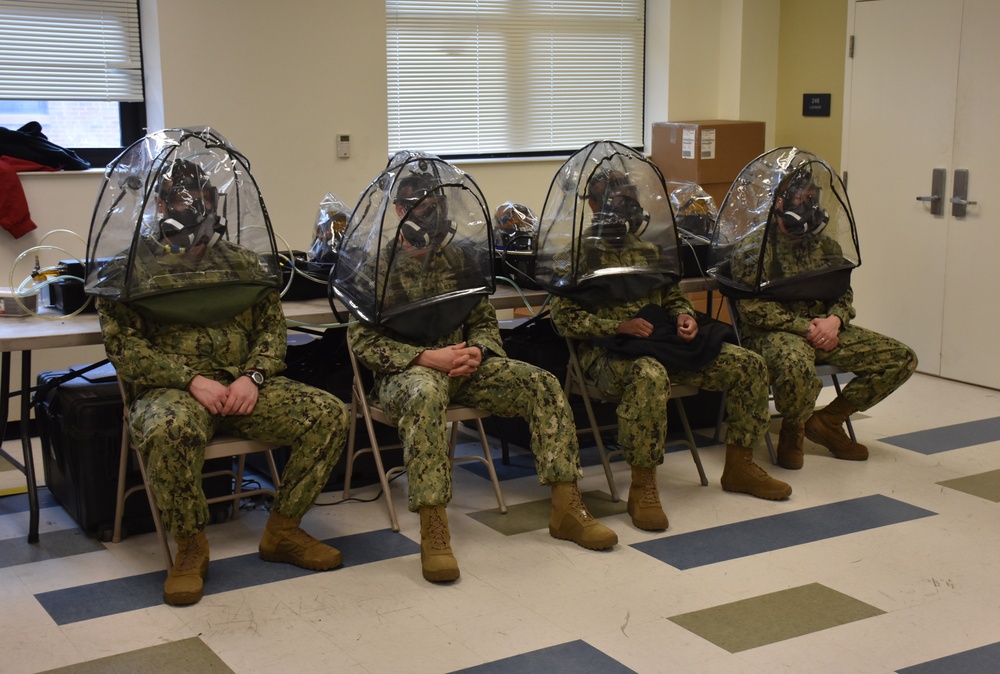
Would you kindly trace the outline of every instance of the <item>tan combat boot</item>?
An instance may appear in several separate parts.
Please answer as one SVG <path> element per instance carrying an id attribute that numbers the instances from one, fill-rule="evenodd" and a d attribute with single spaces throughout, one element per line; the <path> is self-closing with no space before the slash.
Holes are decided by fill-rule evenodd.
<path id="1" fill-rule="evenodd" d="M 634 526 L 640 529 L 650 531 L 662 531 L 668 529 L 668 520 L 662 508 L 656 481 L 656 467 L 644 468 L 631 466 L 632 480 L 629 491 L 627 507 L 627 512 L 631 516 Z"/>
<path id="2" fill-rule="evenodd" d="M 588 511 L 575 482 L 552 483 L 552 513 L 550 518 L 549 531 L 553 538 L 572 541 L 585 548 L 593 550 L 602 550 L 613 547 L 618 541 L 617 535 L 609 528 L 599 523 Z"/>
<path id="3" fill-rule="evenodd" d="M 789 485 L 779 480 L 772 478 L 761 468 L 753 462 L 752 449 L 731 444 L 726 447 L 726 459 L 721 481 L 722 486 L 725 491 L 740 493 L 746 493 L 759 498 L 770 500 L 781 500 L 789 497 L 792 491 Z"/>
<path id="4" fill-rule="evenodd" d="M 288 563 L 302 568 L 320 571 L 336 568 L 342 564 L 342 554 L 334 548 L 319 541 L 299 527 L 300 520 L 286 517 L 273 510 L 266 524 L 259 546 L 259 556 L 266 561 Z"/>
<path id="5" fill-rule="evenodd" d="M 803 425 L 783 420 L 779 434 L 779 438 L 776 453 L 777 464 L 783 468 L 791 470 L 801 469 L 803 465 L 803 441 L 804 429 Z"/>
<path id="6" fill-rule="evenodd" d="M 172 566 L 169 570 L 163 593 L 164 602 L 171 605 L 187 605 L 196 603 L 203 597 L 203 580 L 207 577 L 209 564 L 209 549 L 206 534 L 202 531 L 193 537 L 184 539 L 176 539 L 178 549 Z"/>
<path id="7" fill-rule="evenodd" d="M 430 582 L 440 582 L 453 581 L 459 579 L 460 573 L 457 561 L 450 546 L 450 534 L 445 506 L 441 505 L 421 507 L 419 512 L 421 525 L 420 533 L 421 537 L 421 560 L 423 577 Z"/>
<path id="8" fill-rule="evenodd" d="M 842 396 L 838 396 L 825 409 L 814 412 L 805 423 L 805 436 L 810 440 L 825 447 L 838 459 L 860 461 L 868 460 L 869 452 L 865 446 L 851 440 L 843 428 L 843 424 L 850 415 L 858 410 Z"/>

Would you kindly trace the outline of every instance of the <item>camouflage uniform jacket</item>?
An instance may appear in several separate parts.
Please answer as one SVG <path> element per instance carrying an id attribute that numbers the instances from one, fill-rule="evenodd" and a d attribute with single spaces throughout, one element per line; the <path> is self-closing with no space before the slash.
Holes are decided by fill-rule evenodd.
<path id="1" fill-rule="evenodd" d="M 390 329 L 358 323 L 351 325 L 348 332 L 351 347 L 360 361 L 377 376 L 393 374 L 405 370 L 416 357 L 425 350 L 450 346 L 464 341 L 471 345 L 482 346 L 504 356 L 495 312 L 487 297 L 483 296 L 465 319 L 463 325 L 429 343 L 415 343 Z M 396 306 L 448 293 L 458 286 L 456 272 L 462 269 L 460 253 L 446 248 L 427 265 L 404 254 L 397 254 L 393 268 L 388 275 L 389 293 Z"/>
<path id="2" fill-rule="evenodd" d="M 389 329 L 357 323 L 351 325 L 347 331 L 351 347 L 360 361 L 375 374 L 378 381 L 379 375 L 389 375 L 406 370 L 412 361 L 424 351 L 453 345 L 464 341 L 471 345 L 483 346 L 500 355 L 504 355 L 495 312 L 487 297 L 483 297 L 472 310 L 461 327 L 428 344 L 418 344 L 407 340 Z"/>
<path id="3" fill-rule="evenodd" d="M 783 331 L 803 336 L 810 330 L 812 318 L 822 318 L 834 315 L 840 318 L 843 327 L 847 327 L 856 314 L 853 304 L 853 289 L 849 289 L 832 303 L 824 300 L 806 301 L 801 300 L 782 302 L 759 299 L 745 299 L 738 302 L 742 336 L 751 339 L 762 332 Z M 798 274 L 826 266 L 828 260 L 843 257 L 839 244 L 831 238 L 821 235 L 805 246 L 794 246 L 789 244 L 787 237 L 779 236 L 776 247 L 768 246 L 764 249 L 763 280 L 778 274 L 784 278 L 792 278 Z M 733 276 L 749 285 L 756 285 L 756 255 L 745 256 L 737 253 L 733 259 Z M 745 250 L 759 250 L 762 233 L 750 236 L 742 247 Z"/>
<path id="4" fill-rule="evenodd" d="M 573 300 L 563 297 L 553 298 L 551 305 L 551 314 L 554 325 L 560 334 L 567 337 L 588 341 L 594 338 L 614 335 L 621 323 L 634 317 L 643 306 L 654 304 L 661 306 L 672 316 L 676 317 L 682 314 L 695 315 L 695 310 L 677 284 L 657 289 L 646 297 L 630 301 L 605 305 L 595 310 L 588 310 Z M 586 372 L 597 359 L 608 354 L 606 349 L 585 342 L 580 345 L 578 350 L 582 369 Z"/>
<path id="5" fill-rule="evenodd" d="M 97 301 L 106 350 L 120 377 L 130 385 L 130 400 L 151 388 L 172 388 L 185 390 L 193 377 L 198 374 L 225 383 L 236 380 L 246 369 L 257 369 L 269 377 L 283 370 L 286 351 L 286 324 L 278 291 L 270 291 L 258 302 L 225 323 L 207 326 L 179 323 L 159 323 L 146 320 L 128 304 L 102 299 Z"/>

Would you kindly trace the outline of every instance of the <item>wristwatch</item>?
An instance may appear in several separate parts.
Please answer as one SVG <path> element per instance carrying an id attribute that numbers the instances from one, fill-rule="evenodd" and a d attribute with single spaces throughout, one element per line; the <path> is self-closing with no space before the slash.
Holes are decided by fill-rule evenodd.
<path id="1" fill-rule="evenodd" d="M 242 373 L 242 375 L 249 377 L 254 384 L 259 387 L 264 383 L 265 379 L 264 374 L 257 370 L 247 370 Z"/>
<path id="2" fill-rule="evenodd" d="M 485 362 L 488 358 L 497 354 L 488 348 L 484 346 L 480 345 L 472 345 L 480 350 L 481 354 L 481 362 Z"/>

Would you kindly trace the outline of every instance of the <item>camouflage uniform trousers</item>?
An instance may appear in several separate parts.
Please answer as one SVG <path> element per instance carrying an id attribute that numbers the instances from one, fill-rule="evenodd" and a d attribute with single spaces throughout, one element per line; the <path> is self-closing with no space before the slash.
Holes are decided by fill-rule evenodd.
<path id="1" fill-rule="evenodd" d="M 618 399 L 618 440 L 629 465 L 645 468 L 655 467 L 662 459 L 667 429 L 667 404 L 671 384 L 684 384 L 711 391 L 727 391 L 726 402 L 727 421 L 726 442 L 753 449 L 763 438 L 769 420 L 767 374 L 764 360 L 754 352 L 729 344 L 723 344 L 720 354 L 708 365 L 693 371 L 676 369 L 668 374 L 666 367 L 654 358 L 648 357 L 629 359 L 613 356 L 598 357 L 590 367 L 587 375 L 604 394 Z"/>
<path id="2" fill-rule="evenodd" d="M 451 464 L 449 458 L 449 442 L 445 419 L 446 409 L 450 402 L 473 407 L 501 417 L 521 417 L 529 423 L 532 449 L 540 483 L 576 482 L 581 476 L 576 430 L 571 411 L 558 380 L 549 372 L 520 361 L 493 356 L 467 377 L 454 377 L 430 368 L 415 365 L 402 372 L 380 378 L 377 395 L 387 414 L 397 425 L 403 447 L 409 487 L 408 507 L 413 513 L 425 506 L 447 504 L 452 498 Z"/>
<path id="3" fill-rule="evenodd" d="M 210 414 L 188 391 L 162 388 L 147 391 L 133 402 L 130 409 L 131 436 L 147 461 L 149 482 L 167 529 L 178 539 L 191 537 L 203 530 L 210 519 L 201 480 L 205 445 L 217 433 L 291 446 L 290 456 L 283 474 L 274 509 L 283 516 L 299 519 L 306 513 L 325 484 L 345 445 L 349 417 L 345 405 L 332 394 L 283 377 L 272 377 L 261 386 L 255 408 L 250 415 L 224 417 Z"/>
<path id="4" fill-rule="evenodd" d="M 917 364 L 916 354 L 908 347 L 897 340 L 858 326 L 848 326 L 839 333 L 839 346 L 830 352 L 822 351 L 811 346 L 804 337 L 789 332 L 777 331 L 756 334 L 746 342 L 749 347 L 762 354 L 769 368 L 776 409 L 784 418 L 793 423 L 802 424 L 812 414 L 822 383 L 815 371 L 815 364 L 830 364 L 854 373 L 855 377 L 842 390 L 843 397 L 858 410 L 864 411 L 881 401 L 903 384 L 912 374 Z"/>

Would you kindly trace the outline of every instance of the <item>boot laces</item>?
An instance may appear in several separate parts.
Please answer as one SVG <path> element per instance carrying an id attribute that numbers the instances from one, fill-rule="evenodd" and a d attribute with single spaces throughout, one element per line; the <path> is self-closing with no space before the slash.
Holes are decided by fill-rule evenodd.
<path id="1" fill-rule="evenodd" d="M 312 547 L 314 545 L 319 543 L 318 539 L 317 539 L 299 527 L 296 527 L 283 532 L 285 538 L 294 544 L 305 549 Z"/>
<path id="2" fill-rule="evenodd" d="M 432 509 L 428 521 L 428 535 L 432 548 L 442 550 L 447 548 L 449 544 L 447 528 L 437 509 Z"/>
<path id="3" fill-rule="evenodd" d="M 201 557 L 203 556 L 203 552 L 197 538 L 192 538 L 183 546 L 181 546 L 175 559 L 173 567 L 176 572 L 181 574 L 199 569 Z"/>
<path id="4" fill-rule="evenodd" d="M 749 474 L 760 480 L 766 480 L 769 476 L 764 470 L 753 461 L 752 457 L 748 456 L 745 459 L 746 469 Z"/>
<path id="5" fill-rule="evenodd" d="M 641 506 L 656 506 L 660 503 L 658 490 L 655 481 L 650 480 L 644 482 L 641 486 L 640 498 L 639 501 Z"/>
<path id="6" fill-rule="evenodd" d="M 572 512 L 576 513 L 579 518 L 584 522 L 590 522 L 593 518 L 583 501 L 582 496 L 578 488 L 574 486 L 571 492 L 568 505 L 568 509 Z"/>

